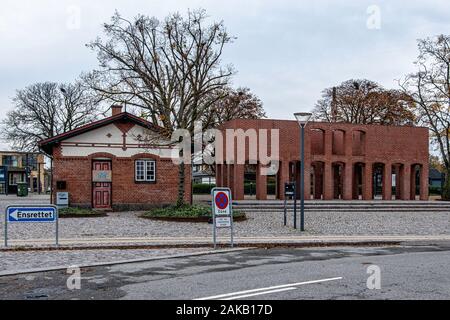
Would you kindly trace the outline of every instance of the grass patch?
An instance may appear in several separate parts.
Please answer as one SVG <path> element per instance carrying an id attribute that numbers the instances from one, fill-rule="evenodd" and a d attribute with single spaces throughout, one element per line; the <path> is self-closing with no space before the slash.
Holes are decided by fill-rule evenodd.
<path id="1" fill-rule="evenodd" d="M 179 207 L 174 205 L 163 208 L 159 208 L 151 210 L 142 214 L 143 219 L 144 218 L 168 220 L 187 220 L 191 219 L 194 220 L 207 221 L 212 218 L 211 207 L 202 205 L 186 205 Z M 237 211 L 233 211 L 233 218 L 236 220 L 245 220 L 245 213 Z"/>
<path id="2" fill-rule="evenodd" d="M 58 211 L 60 217 L 64 218 L 65 217 L 93 217 L 106 216 L 106 214 L 104 213 L 95 211 L 90 209 L 73 207 L 69 207 L 67 208 L 63 208 Z"/>

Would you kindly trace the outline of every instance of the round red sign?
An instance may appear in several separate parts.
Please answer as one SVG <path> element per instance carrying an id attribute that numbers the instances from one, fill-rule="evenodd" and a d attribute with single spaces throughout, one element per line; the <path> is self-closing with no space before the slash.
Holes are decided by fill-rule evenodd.
<path id="1" fill-rule="evenodd" d="M 222 210 L 226 209 L 229 203 L 229 199 L 227 194 L 224 192 L 218 192 L 215 197 L 215 203 L 217 207 L 221 210 Z"/>

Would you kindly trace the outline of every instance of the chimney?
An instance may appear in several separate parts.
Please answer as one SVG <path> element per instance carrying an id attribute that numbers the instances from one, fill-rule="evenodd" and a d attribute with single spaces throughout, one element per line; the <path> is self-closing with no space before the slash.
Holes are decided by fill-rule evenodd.
<path id="1" fill-rule="evenodd" d="M 122 111 L 122 106 L 120 105 L 112 105 L 111 108 L 112 112 L 112 116 L 114 116 L 121 113 Z"/>
<path id="2" fill-rule="evenodd" d="M 331 116 L 332 122 L 336 122 L 337 118 L 337 114 L 336 97 L 336 87 L 333 87 L 332 92 L 331 110 Z"/>

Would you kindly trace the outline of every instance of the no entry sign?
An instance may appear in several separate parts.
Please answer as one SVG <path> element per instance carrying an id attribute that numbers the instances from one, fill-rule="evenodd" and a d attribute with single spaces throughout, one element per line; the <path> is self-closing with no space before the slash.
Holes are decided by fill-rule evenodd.
<path id="1" fill-rule="evenodd" d="M 229 191 L 228 193 L 226 189 L 225 191 L 216 190 L 214 193 L 214 203 L 216 208 L 215 213 L 217 215 L 229 215 L 230 213 L 230 208 L 229 210 L 230 204 L 230 198 Z"/>
<path id="2" fill-rule="evenodd" d="M 217 229 L 230 229 L 231 246 L 233 247 L 233 218 L 232 209 L 231 190 L 228 188 L 213 188 L 211 192 L 212 198 L 212 205 L 213 227 L 213 234 L 214 248 L 216 248 L 216 241 Z"/>

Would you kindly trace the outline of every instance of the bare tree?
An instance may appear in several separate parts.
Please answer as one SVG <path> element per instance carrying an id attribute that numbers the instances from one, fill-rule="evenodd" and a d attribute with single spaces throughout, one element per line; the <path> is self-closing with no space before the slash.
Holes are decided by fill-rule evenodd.
<path id="1" fill-rule="evenodd" d="M 395 125 L 409 124 L 415 121 L 412 99 L 406 94 L 398 90 L 386 90 L 378 84 L 369 80 L 361 79 L 363 80 L 349 80 L 344 82 L 337 87 L 324 89 L 322 98 L 316 104 L 314 112 L 316 119 L 324 121 L 332 121 L 353 123 L 360 124 L 372 124 Z"/>
<path id="2" fill-rule="evenodd" d="M 94 101 L 88 89 L 84 87 L 80 82 L 73 84 L 61 84 L 50 82 L 36 83 L 17 91 L 13 99 L 14 109 L 8 113 L 6 118 L 1 122 L 2 132 L 2 138 L 12 145 L 14 149 L 29 151 L 34 151 L 38 149 L 37 144 L 40 140 L 50 138 L 61 133 L 71 130 L 94 120 L 97 116 L 99 112 L 97 101 Z"/>
<path id="3" fill-rule="evenodd" d="M 87 83 L 103 98 L 145 109 L 149 120 L 163 127 L 168 138 L 175 129 L 186 129 L 193 134 L 195 121 L 210 118 L 204 116 L 210 113 L 213 107 L 222 97 L 213 93 L 227 86 L 234 71 L 232 66 L 222 66 L 221 59 L 223 50 L 233 39 L 227 32 L 222 21 L 206 25 L 207 16 L 204 10 L 189 12 L 185 18 L 178 14 L 171 14 L 163 22 L 156 18 L 140 15 L 131 21 L 122 17 L 116 12 L 110 23 L 104 25 L 105 40 L 99 38 L 87 45 L 97 53 L 100 68 L 84 76 Z M 179 168 L 179 180 L 178 205 L 184 204 L 184 166 L 182 162 Z M 204 127 L 208 127 L 209 123 L 204 123 Z"/>
<path id="4" fill-rule="evenodd" d="M 446 182 L 443 194 L 444 199 L 450 200 L 450 90 L 450 36 L 446 35 L 440 35 L 435 37 L 424 39 L 418 41 L 419 56 L 416 62 L 417 72 L 407 75 L 400 83 L 404 92 L 413 98 L 416 106 L 416 113 L 420 124 L 428 127 L 431 131 L 431 136 L 433 144 L 441 156 L 446 172 Z"/>

